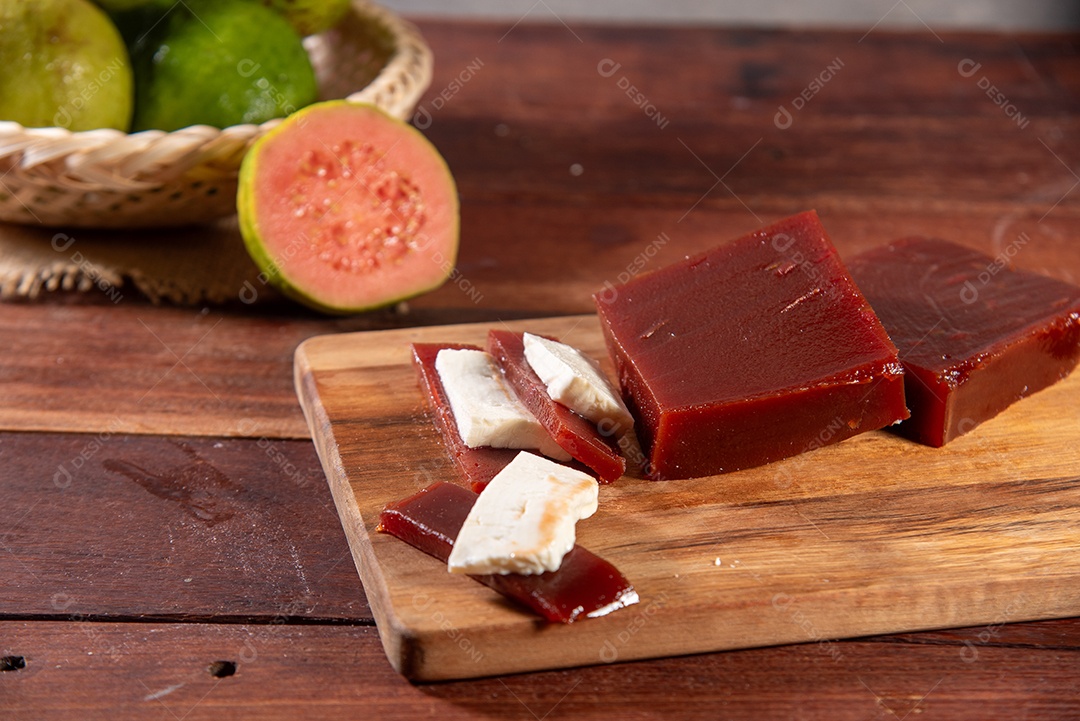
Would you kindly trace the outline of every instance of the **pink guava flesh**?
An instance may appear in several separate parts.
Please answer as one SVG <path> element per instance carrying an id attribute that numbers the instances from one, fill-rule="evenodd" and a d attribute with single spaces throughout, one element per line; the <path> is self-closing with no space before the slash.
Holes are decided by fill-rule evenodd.
<path id="1" fill-rule="evenodd" d="M 339 102 L 316 105 L 295 115 L 265 137 L 252 151 L 250 174 L 241 173 L 241 224 L 253 257 L 270 280 L 294 297 L 323 309 L 349 311 L 378 307 L 433 289 L 443 282 L 455 263 L 458 235 L 458 200 L 454 182 L 443 159 L 419 132 L 369 106 Z"/>

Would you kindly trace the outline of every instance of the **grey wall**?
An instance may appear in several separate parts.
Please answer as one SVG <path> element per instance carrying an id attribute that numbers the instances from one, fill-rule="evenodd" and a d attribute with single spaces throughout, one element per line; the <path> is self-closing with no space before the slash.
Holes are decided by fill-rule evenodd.
<path id="1" fill-rule="evenodd" d="M 380 0 L 383 4 L 405 14 L 434 17 L 471 17 L 513 22 L 601 21 L 608 22 L 695 23 L 788 26 L 825 26 L 855 28 L 886 27 L 892 28 L 979 29 L 1053 30 L 1080 28 L 1080 0 L 817 0 L 811 3 L 792 0 L 411 0 Z"/>

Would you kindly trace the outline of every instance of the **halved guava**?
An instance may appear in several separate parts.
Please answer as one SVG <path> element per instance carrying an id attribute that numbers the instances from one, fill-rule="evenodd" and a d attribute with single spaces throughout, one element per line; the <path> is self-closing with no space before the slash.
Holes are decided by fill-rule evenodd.
<path id="1" fill-rule="evenodd" d="M 441 155 L 419 131 L 372 106 L 339 101 L 314 104 L 291 116 L 254 143 L 241 164 L 237 202 L 240 226 L 248 251 L 268 281 L 289 296 L 313 308 L 330 313 L 353 313 L 386 306 L 440 287 L 454 268 L 459 238 L 459 201 L 453 177 Z"/>

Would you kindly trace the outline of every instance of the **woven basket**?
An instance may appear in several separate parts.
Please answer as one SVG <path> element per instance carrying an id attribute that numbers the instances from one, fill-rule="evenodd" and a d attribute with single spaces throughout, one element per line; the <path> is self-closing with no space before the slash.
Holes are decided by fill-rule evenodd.
<path id="1" fill-rule="evenodd" d="M 173 132 L 154 130 L 128 134 L 113 130 L 72 132 L 59 128 L 25 128 L 14 122 L 0 122 L 0 220 L 53 226 L 106 228 L 172 226 L 205 222 L 234 214 L 238 171 L 242 157 L 253 141 L 281 121 L 277 118 L 260 125 L 239 125 L 221 129 L 198 125 Z M 349 13 L 334 29 L 305 40 L 319 83 L 321 99 L 341 98 L 374 104 L 401 120 L 407 118 L 431 81 L 432 53 L 413 25 L 367 0 L 354 0 Z"/>

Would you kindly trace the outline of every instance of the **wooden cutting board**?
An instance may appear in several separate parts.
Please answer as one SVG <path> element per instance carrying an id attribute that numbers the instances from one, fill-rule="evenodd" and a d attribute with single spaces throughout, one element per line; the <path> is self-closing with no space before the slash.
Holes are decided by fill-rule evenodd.
<path id="1" fill-rule="evenodd" d="M 1080 373 L 1026 400 L 941 450 L 920 446 L 885 432 L 872 432 L 768 466 L 715 477 L 664 482 L 628 477 L 601 489 L 599 512 L 578 525 L 578 542 L 617 565 L 639 590 L 641 604 L 568 626 L 545 624 L 476 582 L 446 573 L 444 565 L 375 529 L 381 508 L 439 479 L 456 480 L 456 474 L 426 413 L 409 355 L 412 341 L 483 343 L 490 323 L 320 336 L 302 343 L 295 356 L 296 386 L 390 662 L 401 673 L 414 680 L 450 679 L 786 643 L 817 643 L 819 652 L 836 660 L 841 652 L 830 638 L 1074 616 L 1080 608 Z M 507 322 L 506 328 L 556 335 L 610 365 L 595 316 Z"/>

